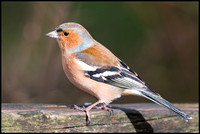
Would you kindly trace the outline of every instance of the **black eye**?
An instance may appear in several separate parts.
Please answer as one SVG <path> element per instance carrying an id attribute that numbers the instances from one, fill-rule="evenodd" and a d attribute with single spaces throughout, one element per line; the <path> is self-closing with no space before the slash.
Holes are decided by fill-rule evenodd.
<path id="1" fill-rule="evenodd" d="M 64 35 L 67 36 L 70 34 L 68 32 L 64 32 Z"/>

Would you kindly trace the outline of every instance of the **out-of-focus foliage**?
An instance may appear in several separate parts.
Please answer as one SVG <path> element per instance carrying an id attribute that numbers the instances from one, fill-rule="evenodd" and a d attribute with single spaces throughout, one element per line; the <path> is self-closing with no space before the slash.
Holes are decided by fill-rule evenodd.
<path id="1" fill-rule="evenodd" d="M 108 48 L 117 56 L 126 63 L 139 74 L 150 87 L 162 95 L 163 97 L 172 102 L 196 102 L 198 99 L 198 42 L 198 15 L 198 2 L 4 2 L 2 4 L 2 29 L 1 33 L 2 43 L 2 101 L 7 102 L 40 103 L 74 103 L 95 102 L 95 98 L 73 86 L 66 77 L 62 68 L 60 51 L 56 40 L 46 37 L 45 34 L 51 31 L 60 24 L 67 22 L 77 22 L 84 26 L 96 40 Z M 131 96 L 125 96 L 113 102 L 115 103 L 150 102 L 147 100 L 139 97 Z"/>

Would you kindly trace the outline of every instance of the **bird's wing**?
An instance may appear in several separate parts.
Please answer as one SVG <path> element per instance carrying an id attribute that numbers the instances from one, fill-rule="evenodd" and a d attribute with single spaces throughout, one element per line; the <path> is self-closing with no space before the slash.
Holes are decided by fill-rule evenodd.
<path id="1" fill-rule="evenodd" d="M 151 92 L 154 94 L 158 95 L 155 91 L 147 87 L 147 86 L 143 80 L 137 75 L 137 73 L 132 70 L 123 62 L 114 56 L 110 51 L 106 52 L 98 49 L 90 48 L 91 49 L 95 49 L 92 51 L 86 50 L 78 53 L 76 54 L 76 58 L 89 66 L 93 67 L 95 68 L 91 70 L 84 70 L 85 74 L 85 76 L 97 81 L 106 83 L 115 86 L 119 87 L 123 89 L 135 89 Z"/>
<path id="2" fill-rule="evenodd" d="M 97 81 L 109 84 L 114 86 L 119 87 L 125 92 L 127 91 L 131 93 L 129 94 L 137 94 L 142 96 L 153 101 L 154 102 L 167 108 L 173 111 L 179 115 L 187 121 L 193 118 L 188 115 L 163 98 L 157 93 L 153 90 L 148 87 L 141 78 L 124 63 L 123 62 L 119 60 L 118 65 L 116 66 L 101 66 L 105 64 L 102 64 L 98 62 L 90 62 L 93 61 L 96 58 L 91 55 L 87 54 L 84 55 L 86 56 L 79 56 L 82 54 L 78 54 L 77 58 L 82 62 L 86 63 L 88 67 L 89 66 L 90 66 L 89 69 L 84 71 L 85 72 L 85 76 Z M 89 58 L 94 59 L 92 60 L 87 60 L 87 58 Z M 91 66 L 95 66 L 93 65 L 97 66 L 91 69 Z"/>

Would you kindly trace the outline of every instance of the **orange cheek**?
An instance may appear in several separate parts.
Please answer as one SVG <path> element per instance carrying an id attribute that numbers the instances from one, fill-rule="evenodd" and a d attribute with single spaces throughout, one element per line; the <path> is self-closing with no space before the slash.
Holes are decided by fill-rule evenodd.
<path id="1" fill-rule="evenodd" d="M 81 36 L 78 35 L 78 34 L 71 30 L 67 30 L 69 31 L 64 31 L 62 32 L 67 32 L 70 34 L 67 36 L 63 36 L 61 37 L 61 41 L 63 45 L 67 45 L 64 47 L 67 47 L 69 49 L 76 48 L 74 47 L 78 46 L 78 44 L 82 42 L 82 40 Z"/>

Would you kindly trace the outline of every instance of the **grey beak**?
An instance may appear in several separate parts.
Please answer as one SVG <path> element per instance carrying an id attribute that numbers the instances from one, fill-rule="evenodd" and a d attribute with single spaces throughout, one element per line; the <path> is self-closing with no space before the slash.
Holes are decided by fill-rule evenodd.
<path id="1" fill-rule="evenodd" d="M 48 33 L 45 35 L 53 38 L 59 38 L 59 36 L 56 30 L 53 31 Z"/>

